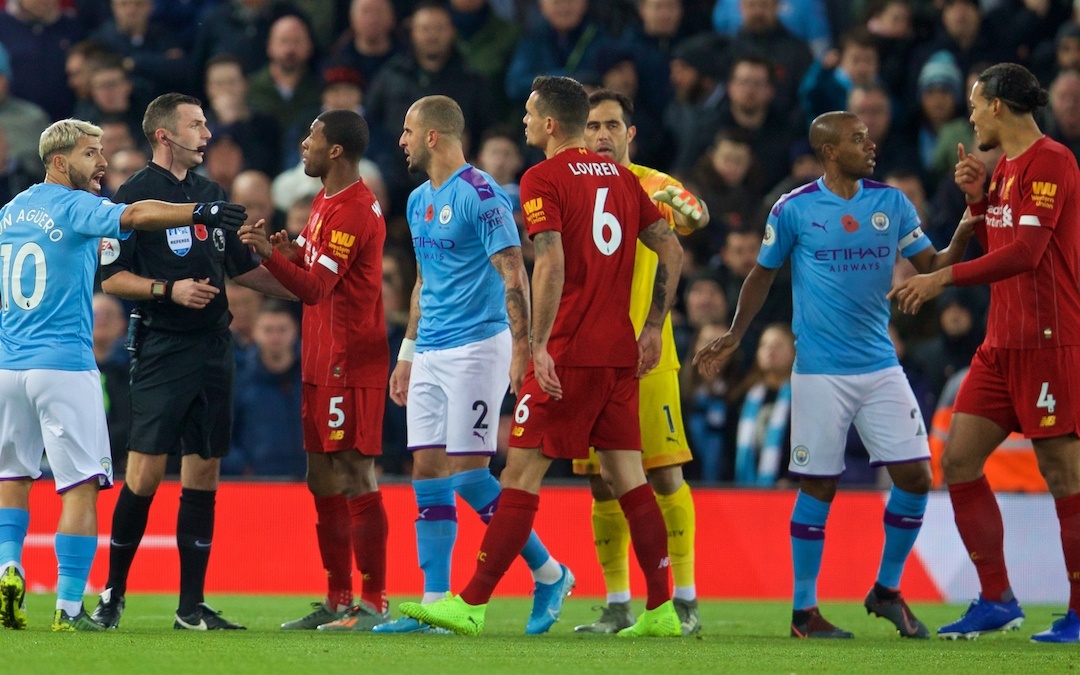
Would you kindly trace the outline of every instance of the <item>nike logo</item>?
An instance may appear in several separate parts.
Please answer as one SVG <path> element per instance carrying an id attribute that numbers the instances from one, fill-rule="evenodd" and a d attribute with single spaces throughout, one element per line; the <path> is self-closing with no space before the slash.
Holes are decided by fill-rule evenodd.
<path id="1" fill-rule="evenodd" d="M 195 539 L 194 545 L 199 548 L 207 549 L 211 547 L 211 541 L 206 541 Z"/>
<path id="2" fill-rule="evenodd" d="M 818 527 L 808 526 L 807 529 L 811 532 L 823 532 L 823 528 Z"/>
<path id="3" fill-rule="evenodd" d="M 136 542 L 130 542 L 124 543 L 118 542 L 114 539 L 110 539 L 110 546 L 123 549 L 132 547 L 136 545 Z"/>

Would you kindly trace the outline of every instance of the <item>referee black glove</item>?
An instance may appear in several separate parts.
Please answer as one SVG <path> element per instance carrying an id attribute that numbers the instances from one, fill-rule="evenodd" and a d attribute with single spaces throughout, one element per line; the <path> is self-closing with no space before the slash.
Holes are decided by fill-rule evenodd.
<path id="1" fill-rule="evenodd" d="M 246 210 L 243 205 L 220 201 L 200 203 L 195 205 L 192 216 L 193 224 L 204 224 L 210 227 L 217 227 L 237 232 L 247 218 Z"/>

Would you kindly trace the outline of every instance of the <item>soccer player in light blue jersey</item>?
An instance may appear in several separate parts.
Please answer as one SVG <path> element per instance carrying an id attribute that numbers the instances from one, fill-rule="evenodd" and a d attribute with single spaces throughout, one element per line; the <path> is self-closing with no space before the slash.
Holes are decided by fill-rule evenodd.
<path id="1" fill-rule="evenodd" d="M 46 168 L 45 181 L 20 193 L 0 211 L 0 453 L 0 625 L 10 629 L 26 628 L 25 577 L 20 558 L 29 523 L 29 491 L 39 476 L 43 450 L 47 455 L 63 505 L 54 543 L 58 562 L 57 598 L 53 631 L 101 631 L 105 628 L 91 619 L 83 607 L 83 594 L 97 546 L 96 502 L 99 488 L 112 486 L 113 474 L 101 383 L 92 350 L 92 294 L 100 239 L 125 237 L 131 229 L 156 230 L 197 223 L 238 228 L 244 217 L 243 208 L 232 204 L 169 204 L 150 200 L 122 206 L 98 196 L 107 163 L 102 154 L 101 129 L 87 122 L 67 119 L 52 124 L 40 136 L 39 151 Z"/>
<path id="2" fill-rule="evenodd" d="M 770 211 L 757 264 L 745 280 L 730 330 L 698 352 L 694 361 L 704 373 L 715 374 L 739 344 L 749 324 L 763 304 L 780 265 L 791 258 L 796 356 L 792 378 L 791 454 L 788 472 L 801 480 L 790 526 L 794 573 L 794 600 L 790 636 L 805 638 L 851 638 L 852 634 L 829 623 L 818 610 L 816 592 L 828 514 L 844 464 L 845 435 L 853 422 L 868 449 L 873 465 L 885 465 L 894 483 L 884 511 L 885 544 L 876 581 L 864 601 L 867 611 L 892 622 L 903 637 L 926 638 L 930 633 L 903 601 L 899 588 L 902 571 L 921 526 L 931 482 L 927 436 L 921 413 L 886 330 L 890 314 L 887 296 L 898 251 L 922 273 L 959 262 L 979 218 L 962 219 L 948 248 L 938 253 L 921 230 L 915 208 L 899 190 L 867 179 L 874 170 L 876 146 L 857 116 L 848 112 L 830 112 L 817 117 L 811 125 L 809 141 L 826 169 L 823 177 L 783 196 Z"/>
<path id="3" fill-rule="evenodd" d="M 389 384 L 392 401 L 407 406 L 408 445 L 413 457 L 413 484 L 419 511 L 416 528 L 419 563 L 425 575 L 423 604 L 446 598 L 449 591 L 451 554 L 457 531 L 455 491 L 488 523 L 496 509 L 501 488 L 487 466 L 495 453 L 500 406 L 509 386 L 517 394 L 529 365 L 529 287 L 510 199 L 490 176 L 465 162 L 462 146 L 465 119 L 458 104 L 444 95 L 420 98 L 408 110 L 399 144 L 405 150 L 410 170 L 426 172 L 431 179 L 412 192 L 406 209 L 418 266 L 405 340 Z M 521 553 L 531 570 L 536 584 L 532 611 L 525 629 L 528 634 L 545 633 L 559 617 L 563 600 L 575 583 L 570 569 L 554 560 L 533 531 Z M 375 632 L 430 632 L 435 630 L 407 616 L 375 628 Z"/>

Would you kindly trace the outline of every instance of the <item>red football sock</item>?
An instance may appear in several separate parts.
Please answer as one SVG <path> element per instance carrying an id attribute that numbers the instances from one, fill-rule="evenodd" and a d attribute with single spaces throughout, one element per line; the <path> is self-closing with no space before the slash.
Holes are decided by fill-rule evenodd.
<path id="1" fill-rule="evenodd" d="M 461 594 L 461 598 L 470 605 L 482 605 L 488 602 L 497 585 L 528 540 L 539 504 L 539 495 L 516 489 L 503 489 L 498 506 L 488 526 L 481 544 L 476 570 L 471 580 Z"/>
<path id="2" fill-rule="evenodd" d="M 980 582 L 983 599 L 1001 603 L 1005 591 L 1010 588 L 1003 549 L 1004 529 L 1000 510 L 986 477 L 981 477 L 973 481 L 948 485 L 957 528 L 970 557 L 975 565 Z"/>
<path id="3" fill-rule="evenodd" d="M 357 568 L 362 574 L 362 584 L 361 597 L 379 611 L 386 611 L 388 604 L 386 593 L 386 557 L 388 522 L 380 491 L 376 491 L 358 496 L 348 500 L 353 548 Z"/>
<path id="4" fill-rule="evenodd" d="M 343 495 L 334 495 L 326 497 L 314 496 L 315 506 L 318 518 L 316 525 L 317 538 L 322 561 L 328 576 L 328 586 L 327 603 L 334 611 L 339 606 L 349 606 L 352 602 L 352 572 L 350 522 L 348 505 Z"/>
<path id="5" fill-rule="evenodd" d="M 646 609 L 653 609 L 671 599 L 670 580 L 670 563 L 668 555 L 666 526 L 652 490 L 648 484 L 643 484 L 619 497 L 619 502 L 629 524 L 631 539 L 637 560 L 646 578 L 647 590 Z"/>
<path id="6" fill-rule="evenodd" d="M 1070 593 L 1069 608 L 1080 614 L 1080 494 L 1074 494 L 1054 501 L 1060 525 L 1061 538 L 1067 573 L 1070 585 Z"/>

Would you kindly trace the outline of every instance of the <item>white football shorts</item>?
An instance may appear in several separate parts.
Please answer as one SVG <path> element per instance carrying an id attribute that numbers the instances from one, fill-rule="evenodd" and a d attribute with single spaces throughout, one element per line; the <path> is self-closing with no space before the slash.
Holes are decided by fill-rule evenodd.
<path id="1" fill-rule="evenodd" d="M 440 350 L 427 350 L 414 356 L 408 392 L 407 419 L 407 443 L 410 451 L 443 446 L 450 455 L 493 455 L 496 451 L 501 403 L 508 390 L 512 340 L 508 329 L 489 338 L 457 347 Z"/>
<path id="2" fill-rule="evenodd" d="M 103 488 L 113 484 L 113 471 L 101 380 L 99 371 L 39 370 L 0 370 L 0 479 L 40 478 L 42 455 L 46 453 L 58 493 L 95 478 Z"/>
<path id="3" fill-rule="evenodd" d="M 839 477 L 845 470 L 844 453 L 848 430 L 853 422 L 869 453 L 872 466 L 926 460 L 930 457 L 926 430 L 920 409 L 902 368 L 895 366 L 870 373 L 853 375 L 792 374 L 791 449 L 789 473 L 812 477 Z"/>

